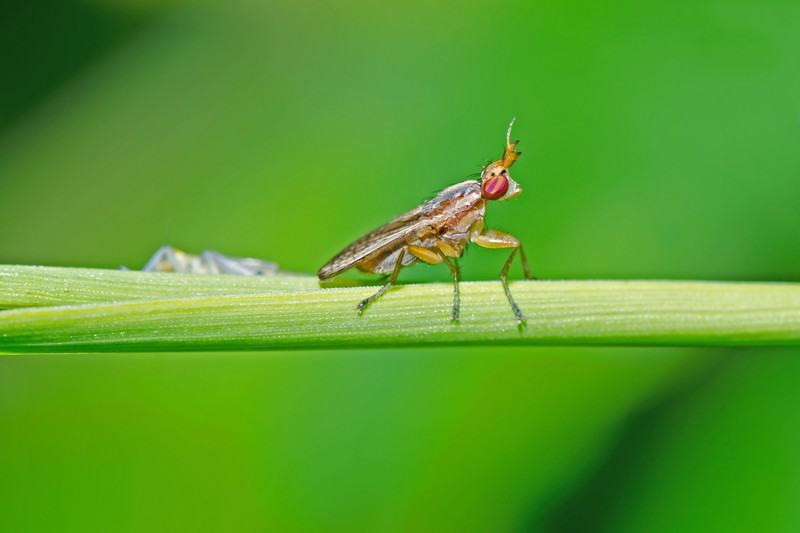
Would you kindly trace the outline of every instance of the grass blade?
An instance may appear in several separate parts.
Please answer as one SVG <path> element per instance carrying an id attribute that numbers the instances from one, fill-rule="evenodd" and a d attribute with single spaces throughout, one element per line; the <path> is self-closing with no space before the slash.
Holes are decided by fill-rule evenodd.
<path id="1" fill-rule="evenodd" d="M 391 290 L 360 316 L 353 305 L 374 291 L 375 287 L 328 288 L 247 294 L 224 294 L 4 310 L 0 312 L 0 352 L 21 352 L 248 350 L 466 344 L 724 345 L 800 345 L 800 284 L 787 283 L 738 283 L 670 281 L 520 281 L 511 283 L 511 290 L 528 319 L 526 326 L 518 326 L 498 281 L 461 283 L 461 321 L 451 323 L 452 285 L 448 283 L 401 285 Z M 207 288 L 216 283 L 213 291 L 257 289 L 232 276 L 215 276 L 222 279 L 197 281 Z M 135 282 L 147 284 L 141 273 L 100 271 L 110 284 L 121 276 L 136 276 Z M 160 276 L 151 275 L 155 285 L 142 292 L 150 296 L 167 291 Z M 194 281 L 177 278 L 176 291 L 185 291 Z M 104 294 L 117 299 L 124 291 L 117 287 Z M 74 269 L 59 269 L 56 273 L 70 275 Z M 105 295 L 99 292 L 93 296 L 99 300 Z"/>

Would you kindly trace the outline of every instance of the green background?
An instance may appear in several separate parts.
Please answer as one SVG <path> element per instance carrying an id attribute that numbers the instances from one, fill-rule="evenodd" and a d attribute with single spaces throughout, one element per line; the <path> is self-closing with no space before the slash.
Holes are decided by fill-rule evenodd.
<path id="1" fill-rule="evenodd" d="M 518 199 L 489 207 L 486 225 L 515 234 L 524 244 L 536 275 L 542 278 L 798 280 L 800 271 L 800 4 L 794 0 L 550 2 L 160 2 L 156 0 L 34 1 L 4 7 L 0 27 L 0 263 L 138 269 L 161 244 L 275 260 L 286 270 L 314 272 L 350 241 L 499 157 L 510 117 L 523 154 L 510 172 L 525 190 Z M 798 531 L 800 527 L 800 359 L 797 349 L 450 348 L 275 353 L 12 356 L 0 357 L 0 529 L 4 531 Z M 506 253 L 470 248 L 462 262 L 464 279 L 494 279 Z M 418 266 L 403 272 L 404 281 L 448 281 L 447 268 Z"/>

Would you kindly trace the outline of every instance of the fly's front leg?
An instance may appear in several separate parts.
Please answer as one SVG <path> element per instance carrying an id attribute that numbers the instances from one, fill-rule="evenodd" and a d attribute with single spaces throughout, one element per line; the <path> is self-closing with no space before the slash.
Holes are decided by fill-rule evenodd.
<path id="1" fill-rule="evenodd" d="M 355 306 L 360 315 L 362 313 L 366 306 L 378 298 L 387 290 L 394 285 L 398 276 L 399 272 L 402 267 L 402 260 L 407 249 L 403 248 L 399 252 L 395 266 L 389 282 L 371 296 L 363 300 Z"/>
<path id="2" fill-rule="evenodd" d="M 518 250 L 520 251 L 524 271 L 527 278 L 531 279 L 530 271 L 519 241 L 514 237 L 506 233 L 495 230 L 485 230 L 481 233 L 474 233 L 471 238 L 471 241 L 480 246 L 486 248 L 513 248 L 513 249 L 500 274 L 501 280 L 508 300 L 519 322 L 524 324 L 525 318 L 512 296 L 507 281 L 507 273 L 512 262 Z"/>

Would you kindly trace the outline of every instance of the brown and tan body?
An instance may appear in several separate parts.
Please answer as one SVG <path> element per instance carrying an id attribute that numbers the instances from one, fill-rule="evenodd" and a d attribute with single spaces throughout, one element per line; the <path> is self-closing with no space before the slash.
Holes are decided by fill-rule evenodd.
<path id="1" fill-rule="evenodd" d="M 379 297 L 395 283 L 400 269 L 420 260 L 429 264 L 446 263 L 453 275 L 455 288 L 452 318 L 457 320 L 459 311 L 458 270 L 450 259 L 460 257 L 469 241 L 487 248 L 514 248 L 501 273 L 501 278 L 506 295 L 519 321 L 524 322 L 524 317 L 511 296 L 506 279 L 507 270 L 519 248 L 526 277 L 531 278 L 527 263 L 518 240 L 512 236 L 501 232 L 484 228 L 484 218 L 487 201 L 511 199 L 521 193 L 521 187 L 508 176 L 507 170 L 520 154 L 514 150 L 518 142 L 510 143 L 510 126 L 503 159 L 486 166 L 481 174 L 481 181 L 469 180 L 450 186 L 425 203 L 365 235 L 344 249 L 321 268 L 318 273 L 320 280 L 328 280 L 353 267 L 367 273 L 391 275 L 390 281 L 375 294 L 356 305 L 360 312 L 370 303 Z"/>
<path id="2" fill-rule="evenodd" d="M 449 187 L 427 202 L 358 239 L 323 266 L 317 274 L 321 280 L 330 279 L 354 266 L 363 272 L 387 275 L 393 273 L 402 250 L 412 247 L 440 251 L 449 257 L 460 257 L 476 225 L 483 220 L 486 202 L 481 193 L 481 186 L 478 181 L 470 180 Z M 409 252 L 403 256 L 402 267 L 411 265 L 421 258 Z"/>

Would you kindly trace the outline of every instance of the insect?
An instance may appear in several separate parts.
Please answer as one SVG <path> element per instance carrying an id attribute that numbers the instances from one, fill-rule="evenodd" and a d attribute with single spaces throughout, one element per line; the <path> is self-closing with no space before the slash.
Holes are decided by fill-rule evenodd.
<path id="1" fill-rule="evenodd" d="M 506 133 L 506 145 L 502 158 L 484 167 L 479 180 L 470 180 L 455 184 L 443 190 L 430 200 L 365 235 L 344 249 L 321 268 L 317 274 L 320 280 L 328 280 L 355 266 L 362 272 L 390 275 L 389 281 L 374 294 L 358 303 L 355 307 L 360 313 L 395 284 L 400 269 L 419 261 L 431 264 L 445 263 L 453 274 L 454 290 L 452 320 L 457 320 L 459 315 L 459 272 L 452 260 L 461 256 L 466 245 L 471 242 L 485 248 L 512 249 L 500 275 L 506 296 L 520 324 L 526 319 L 511 295 L 507 280 L 507 273 L 514 258 L 519 250 L 525 276 L 533 280 L 520 242 L 510 234 L 484 227 L 484 218 L 487 201 L 504 201 L 518 196 L 523 189 L 508 175 L 508 170 L 522 153 L 515 150 L 520 141 L 510 142 L 513 119 Z"/>
<path id="2" fill-rule="evenodd" d="M 168 245 L 159 248 L 142 269 L 146 272 L 171 272 L 197 274 L 268 275 L 278 273 L 278 267 L 276 263 L 253 258 L 239 258 L 227 256 L 215 251 L 209 250 L 204 251 L 199 255 L 190 254 Z"/>

